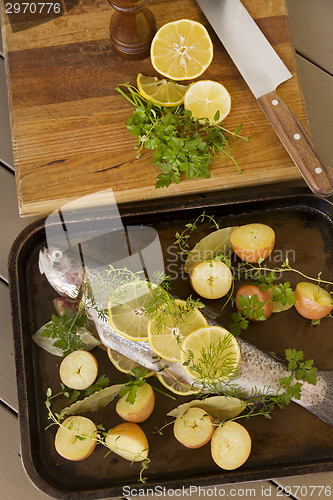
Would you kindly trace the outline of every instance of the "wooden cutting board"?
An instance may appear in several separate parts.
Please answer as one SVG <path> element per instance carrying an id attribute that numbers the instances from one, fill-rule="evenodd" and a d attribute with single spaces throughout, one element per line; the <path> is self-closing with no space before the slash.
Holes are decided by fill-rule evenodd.
<path id="1" fill-rule="evenodd" d="M 211 65 L 201 78 L 216 80 L 224 84 L 231 93 L 232 110 L 223 125 L 232 131 L 243 122 L 242 134 L 252 136 L 249 143 L 237 139 L 233 146 L 233 153 L 241 169 L 241 175 L 231 160 L 219 157 L 214 160 L 210 179 L 181 180 L 180 184 L 155 190 L 156 177 L 161 172 L 152 162 L 152 153 L 144 153 L 138 161 L 134 147 L 137 140 L 126 130 L 125 121 L 134 109 L 115 89 L 116 84 L 127 82 L 135 84 L 137 73 L 156 75 L 149 58 L 138 62 L 126 61 L 115 55 L 109 39 L 109 23 L 113 11 L 106 0 L 65 0 L 69 11 L 52 19 L 20 21 L 19 15 L 2 13 L 4 45 L 6 56 L 13 144 L 20 214 L 24 216 L 46 214 L 72 200 L 93 193 L 99 193 L 96 204 L 111 200 L 108 189 L 112 188 L 117 203 L 156 198 L 166 197 L 260 184 L 300 178 L 300 174 L 273 131 L 252 94 L 194 0 L 151 0 L 149 4 L 159 27 L 172 20 L 190 18 L 206 25 L 214 43 L 214 57 Z M 280 86 L 278 92 L 300 121 L 307 127 L 306 113 L 295 61 L 295 55 L 289 32 L 285 0 L 242 0 L 245 6 L 295 77 Z"/>

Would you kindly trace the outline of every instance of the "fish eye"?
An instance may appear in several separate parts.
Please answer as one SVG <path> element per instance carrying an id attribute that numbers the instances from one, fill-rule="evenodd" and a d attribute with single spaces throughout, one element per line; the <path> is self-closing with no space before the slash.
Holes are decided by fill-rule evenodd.
<path id="1" fill-rule="evenodd" d="M 63 253 L 59 250 L 54 250 L 51 255 L 52 261 L 56 263 L 60 262 L 63 257 Z"/>

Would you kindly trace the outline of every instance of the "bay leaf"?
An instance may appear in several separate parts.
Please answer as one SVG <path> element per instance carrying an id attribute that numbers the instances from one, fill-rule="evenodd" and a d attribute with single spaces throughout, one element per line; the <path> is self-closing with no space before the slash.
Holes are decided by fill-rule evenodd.
<path id="1" fill-rule="evenodd" d="M 200 262 L 206 260 L 212 260 L 215 256 L 217 252 L 221 252 L 227 256 L 228 256 L 231 248 L 230 238 L 231 234 L 236 228 L 237 226 L 233 227 L 227 227 L 212 232 L 200 240 L 189 253 L 185 262 L 184 269 L 188 274 L 194 266 Z"/>
<path id="2" fill-rule="evenodd" d="M 62 410 L 61 415 L 72 415 L 81 413 L 94 412 L 106 406 L 113 401 L 120 391 L 124 386 L 124 384 L 116 384 L 109 387 L 107 387 L 88 396 L 82 400 L 77 401 L 70 406 Z"/>
<path id="3" fill-rule="evenodd" d="M 226 396 L 215 396 L 202 400 L 195 399 L 188 402 L 180 405 L 171 411 L 166 415 L 176 417 L 186 410 L 192 407 L 201 408 L 214 418 L 218 419 L 221 421 L 226 420 L 237 417 L 245 408 L 245 403 L 237 398 Z"/>

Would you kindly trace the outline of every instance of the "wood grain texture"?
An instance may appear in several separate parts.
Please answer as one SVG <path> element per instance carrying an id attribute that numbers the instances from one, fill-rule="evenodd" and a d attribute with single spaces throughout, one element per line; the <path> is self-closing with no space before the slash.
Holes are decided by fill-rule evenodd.
<path id="1" fill-rule="evenodd" d="M 2 36 L 1 21 L 0 23 L 0 55 L 3 56 L 3 49 Z"/>
<path id="2" fill-rule="evenodd" d="M 1 473 L 0 478 L 1 500 L 8 500 L 21 499 L 46 500 L 51 498 L 40 492 L 32 483 L 27 476 L 24 470 L 21 462 L 20 453 L 18 419 L 9 410 L 0 405 L 1 432 L 0 435 L 0 463 Z"/>
<path id="3" fill-rule="evenodd" d="M 7 262 L 10 249 L 17 235 L 31 222 L 37 218 L 28 218 L 24 219 L 20 218 L 18 212 L 16 188 L 14 174 L 9 171 L 0 165 L 0 189 L 1 211 L 1 222 L 0 226 L 1 230 L 0 247 L 0 277 L 8 282 L 8 277 Z"/>
<path id="4" fill-rule="evenodd" d="M 0 56 L 0 161 L 1 161 L 11 168 L 13 168 L 14 164 L 12 149 L 11 133 L 9 115 L 7 92 L 6 77 L 5 70 L 5 66 L 4 59 Z"/>
<path id="5" fill-rule="evenodd" d="M 113 53 L 108 35 L 108 27 L 111 10 L 104 1 L 82 0 L 64 16 L 15 32 L 6 17 L 4 26 L 9 70 L 8 79 L 13 127 L 13 143 L 20 211 L 21 215 L 49 212 L 73 198 L 112 187 L 118 203 L 141 199 L 156 198 L 299 178 L 300 174 L 280 143 L 248 88 L 212 30 L 208 26 L 215 48 L 215 56 L 212 64 L 202 77 L 223 82 L 230 91 L 233 103 L 232 111 L 224 125 L 232 131 L 243 121 L 243 134 L 253 137 L 249 144 L 237 139 L 233 152 L 243 172 L 240 176 L 233 163 L 225 158 L 222 169 L 220 159 L 214 161 L 211 179 L 186 180 L 167 189 L 155 190 L 156 175 L 161 171 L 151 163 L 152 155 L 145 153 L 139 161 L 135 159 L 135 139 L 127 132 L 124 123 L 133 108 L 115 90 L 115 85 L 121 81 L 135 83 L 136 73 L 154 74 L 150 60 L 135 62 L 124 61 Z M 293 47 L 289 37 L 283 0 L 276 0 L 263 3 L 259 0 L 245 0 L 245 4 L 288 67 L 296 77 L 280 86 L 279 93 L 302 123 L 306 126 L 305 107 L 299 87 Z M 188 17 L 208 24 L 194 0 L 151 0 L 150 5 L 159 26 L 176 18 Z"/>
<path id="6" fill-rule="evenodd" d="M 14 347 L 10 303 L 8 286 L 4 282 L 0 281 L 0 321 L 1 327 L 0 334 L 0 346 L 1 350 L 0 365 L 0 399 L 16 411 L 18 408 L 16 382 L 14 355 Z"/>

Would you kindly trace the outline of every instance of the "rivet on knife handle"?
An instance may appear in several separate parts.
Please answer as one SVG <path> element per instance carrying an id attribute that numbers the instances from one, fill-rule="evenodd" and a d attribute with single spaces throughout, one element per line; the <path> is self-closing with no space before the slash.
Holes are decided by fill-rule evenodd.
<path id="1" fill-rule="evenodd" d="M 333 192 L 333 175 L 326 166 L 322 163 L 314 146 L 308 134 L 291 111 L 274 90 L 258 98 L 258 102 L 289 154 L 299 169 L 311 190 L 320 196 L 330 196 Z"/>

